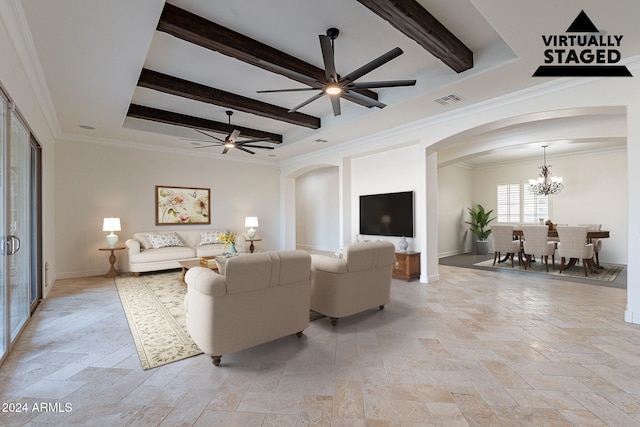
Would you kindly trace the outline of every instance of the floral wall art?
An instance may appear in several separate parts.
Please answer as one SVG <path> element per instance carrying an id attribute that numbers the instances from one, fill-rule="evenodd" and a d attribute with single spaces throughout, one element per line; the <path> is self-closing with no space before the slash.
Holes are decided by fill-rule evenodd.
<path id="1" fill-rule="evenodd" d="M 161 186 L 156 186 L 156 225 L 183 224 L 210 224 L 210 189 L 202 188 L 192 188 Z"/>

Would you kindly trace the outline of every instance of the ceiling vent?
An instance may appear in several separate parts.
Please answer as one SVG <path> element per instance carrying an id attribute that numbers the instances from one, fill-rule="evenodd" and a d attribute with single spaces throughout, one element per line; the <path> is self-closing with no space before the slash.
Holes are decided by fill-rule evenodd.
<path id="1" fill-rule="evenodd" d="M 453 93 L 446 96 L 436 99 L 435 101 L 442 105 L 449 105 L 463 100 L 463 98 L 459 95 L 455 93 Z"/>

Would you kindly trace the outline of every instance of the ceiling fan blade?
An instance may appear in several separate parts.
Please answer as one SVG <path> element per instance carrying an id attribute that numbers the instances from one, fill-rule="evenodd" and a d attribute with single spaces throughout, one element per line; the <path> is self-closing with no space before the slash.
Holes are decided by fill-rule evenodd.
<path id="1" fill-rule="evenodd" d="M 338 83 L 338 79 L 337 72 L 335 66 L 334 52 L 332 46 L 331 37 L 324 35 L 319 35 L 320 42 L 323 59 L 324 62 L 325 74 L 328 82 Z"/>
<path id="2" fill-rule="evenodd" d="M 224 145 L 221 143 L 215 143 L 217 144 L 207 145 L 192 147 L 195 149 L 207 148 L 214 147 L 218 147 Z"/>
<path id="3" fill-rule="evenodd" d="M 360 94 L 354 91 L 345 91 L 342 95 L 343 98 L 355 102 L 361 103 L 369 107 L 374 107 L 382 108 L 386 107 L 386 104 L 368 97 Z"/>
<path id="4" fill-rule="evenodd" d="M 362 89 L 379 88 L 392 87 L 413 86 L 416 84 L 416 80 L 397 80 L 393 81 L 382 81 L 370 82 L 352 83 L 348 85 L 349 89 Z"/>
<path id="5" fill-rule="evenodd" d="M 239 136 L 241 132 L 239 130 L 235 129 L 233 131 L 227 139 L 229 141 L 233 143 L 235 143 L 235 141 Z"/>
<path id="6" fill-rule="evenodd" d="M 241 146 L 237 146 L 234 148 L 236 148 L 240 150 L 244 151 L 253 155 L 254 154 L 256 153 L 252 151 L 245 148 Z"/>
<path id="7" fill-rule="evenodd" d="M 308 99 L 302 103 L 291 109 L 287 111 L 290 112 L 295 112 L 299 109 L 316 100 L 320 98 L 325 95 L 325 94 L 324 90 L 316 95 Z"/>
<path id="8" fill-rule="evenodd" d="M 265 90 L 255 91 L 258 93 L 267 93 L 286 92 L 292 92 L 303 91 L 318 90 L 318 88 L 310 87 L 306 88 L 299 88 L 285 89 Z"/>
<path id="9" fill-rule="evenodd" d="M 259 60 L 257 65 L 262 66 L 267 70 L 283 75 L 292 79 L 308 85 L 314 88 L 318 89 L 322 89 L 325 83 L 309 77 L 300 73 L 288 69 L 265 61 Z"/>
<path id="10" fill-rule="evenodd" d="M 334 115 L 334 116 L 338 116 L 341 115 L 340 96 L 339 96 L 333 95 L 335 96 L 328 96 L 331 100 L 332 107 Z"/>
<path id="11" fill-rule="evenodd" d="M 273 150 L 274 148 L 275 147 L 263 146 L 253 145 L 247 144 L 243 144 L 242 147 L 256 148 Z M 237 148 L 241 148 L 237 145 L 236 143 Z"/>
<path id="12" fill-rule="evenodd" d="M 217 140 L 221 142 L 223 142 L 225 141 L 221 139 L 217 137 L 216 137 L 198 129 L 192 129 L 195 130 L 197 132 L 202 134 L 210 138 L 212 138 Z"/>
<path id="13" fill-rule="evenodd" d="M 222 153 L 223 155 L 227 153 L 229 150 L 231 148 L 225 145 Z"/>
<path id="14" fill-rule="evenodd" d="M 346 75 L 341 78 L 340 81 L 350 81 L 352 82 L 366 74 L 381 66 L 395 58 L 403 53 L 402 49 L 397 47 L 382 55 L 357 69 Z"/>

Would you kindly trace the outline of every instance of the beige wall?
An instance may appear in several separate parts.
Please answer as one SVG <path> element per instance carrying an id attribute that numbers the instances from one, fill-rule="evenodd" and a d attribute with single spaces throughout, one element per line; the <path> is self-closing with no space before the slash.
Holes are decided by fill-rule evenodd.
<path id="1" fill-rule="evenodd" d="M 264 240 L 256 244 L 258 250 L 279 249 L 279 176 L 277 167 L 258 163 L 239 163 L 228 156 L 223 159 L 209 158 L 200 154 L 184 155 L 126 148 L 118 145 L 99 144 L 76 141 L 58 141 L 56 148 L 55 194 L 56 198 L 56 237 L 57 278 L 76 277 L 103 274 L 108 268 L 108 253 L 97 250 L 105 245 L 102 221 L 105 216 L 121 217 L 122 231 L 118 233 L 121 244 L 135 232 L 153 230 L 168 230 L 172 228 L 204 228 L 196 225 L 155 226 L 155 185 L 211 188 L 211 227 L 232 229 L 245 233 L 244 217 L 256 215 L 259 219 L 258 236 Z M 126 251 L 117 251 L 117 269 L 124 271 L 128 270 Z"/>
<path id="2" fill-rule="evenodd" d="M 300 249 L 327 251 L 335 251 L 340 247 L 339 230 L 340 217 L 339 206 L 339 171 L 337 167 L 327 167 L 314 170 L 296 178 L 295 200 L 296 206 L 296 247 Z"/>

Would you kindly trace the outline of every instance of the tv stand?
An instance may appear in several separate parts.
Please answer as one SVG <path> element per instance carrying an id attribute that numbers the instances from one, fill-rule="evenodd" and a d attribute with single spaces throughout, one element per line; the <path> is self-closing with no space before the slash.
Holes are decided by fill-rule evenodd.
<path id="1" fill-rule="evenodd" d="M 421 273 L 420 268 L 420 252 L 395 252 L 396 262 L 393 267 L 392 275 L 394 278 L 403 279 L 408 282 L 414 279 L 419 278 Z"/>

